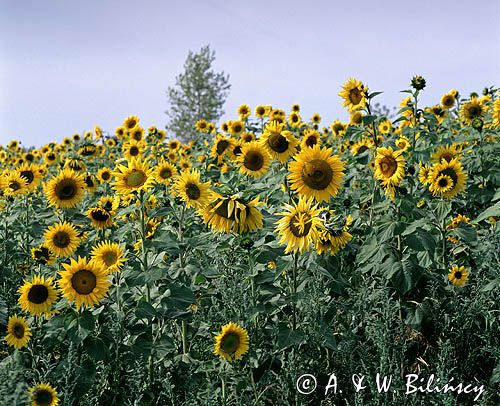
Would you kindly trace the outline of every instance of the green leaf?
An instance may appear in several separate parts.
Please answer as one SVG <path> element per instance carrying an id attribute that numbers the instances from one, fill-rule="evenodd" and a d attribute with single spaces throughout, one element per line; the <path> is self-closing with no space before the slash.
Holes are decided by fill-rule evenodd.
<path id="1" fill-rule="evenodd" d="M 500 202 L 499 200 L 496 204 L 488 208 L 481 213 L 473 222 L 473 223 L 477 223 L 481 221 L 490 217 L 499 217 L 500 215 Z"/>
<path id="2" fill-rule="evenodd" d="M 145 319 L 150 320 L 158 316 L 158 313 L 154 307 L 149 303 L 145 301 L 140 301 L 137 306 L 135 310 L 135 316 L 139 319 Z"/>
<path id="3" fill-rule="evenodd" d="M 302 342 L 304 338 L 304 334 L 297 330 L 292 330 L 284 326 L 280 326 L 278 337 L 278 348 L 281 350 L 298 345 Z"/>
<path id="4" fill-rule="evenodd" d="M 106 360 L 109 356 L 109 350 L 107 346 L 102 339 L 98 338 L 91 337 L 87 337 L 84 342 L 84 346 L 85 350 L 94 360 L 98 361 L 102 361 Z"/>

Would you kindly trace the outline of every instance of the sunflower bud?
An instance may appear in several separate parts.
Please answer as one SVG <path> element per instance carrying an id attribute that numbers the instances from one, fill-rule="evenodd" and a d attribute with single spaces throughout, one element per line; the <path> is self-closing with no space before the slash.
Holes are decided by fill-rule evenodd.
<path id="1" fill-rule="evenodd" d="M 425 88 L 426 84 L 426 83 L 425 79 L 421 76 L 419 75 L 415 75 L 411 81 L 411 86 L 416 90 L 422 90 Z"/>
<path id="2" fill-rule="evenodd" d="M 483 126 L 483 121 L 481 118 L 477 117 L 472 120 L 471 125 L 473 128 L 479 131 L 481 131 Z"/>

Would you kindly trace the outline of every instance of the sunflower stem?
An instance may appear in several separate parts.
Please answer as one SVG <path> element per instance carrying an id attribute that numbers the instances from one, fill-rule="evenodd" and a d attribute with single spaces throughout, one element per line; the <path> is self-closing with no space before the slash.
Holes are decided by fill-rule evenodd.
<path id="1" fill-rule="evenodd" d="M 294 254 L 294 262 L 292 272 L 292 330 L 296 330 L 296 304 L 297 282 L 297 271 L 299 254 L 296 251 Z"/>

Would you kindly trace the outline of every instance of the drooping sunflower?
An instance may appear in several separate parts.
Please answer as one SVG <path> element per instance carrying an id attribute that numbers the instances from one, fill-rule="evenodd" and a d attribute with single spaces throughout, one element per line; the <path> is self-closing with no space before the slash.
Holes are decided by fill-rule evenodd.
<path id="1" fill-rule="evenodd" d="M 178 175 L 178 172 L 176 167 L 168 162 L 162 159 L 158 163 L 154 170 L 154 175 L 157 182 L 165 185 L 169 185 L 174 177 Z"/>
<path id="2" fill-rule="evenodd" d="M 377 154 L 375 160 L 375 170 L 374 174 L 375 178 L 381 181 L 381 184 L 388 196 L 392 199 L 394 199 L 394 187 L 399 185 L 405 176 L 405 161 L 402 150 L 395 151 L 390 147 L 387 148 L 381 147 L 377 149 Z"/>
<path id="3" fill-rule="evenodd" d="M 465 190 L 467 178 L 467 174 L 464 172 L 462 164 L 457 158 L 454 158 L 450 161 L 443 160 L 439 163 L 437 163 L 432 167 L 428 177 L 429 183 L 429 189 L 435 197 L 438 195 L 445 198 L 453 198 Z"/>
<path id="4" fill-rule="evenodd" d="M 102 208 L 99 207 L 89 208 L 85 214 L 90 218 L 92 226 L 97 229 L 105 229 L 111 227 L 113 223 L 113 217 L 111 212 L 109 212 Z"/>
<path id="5" fill-rule="evenodd" d="M 146 192 L 154 185 L 154 179 L 152 171 L 147 160 L 140 160 L 135 158 L 127 162 L 127 166 L 120 164 L 117 165 L 113 174 L 115 178 L 114 187 L 118 194 L 125 195 L 135 192 Z"/>
<path id="6" fill-rule="evenodd" d="M 33 406 L 55 406 L 59 405 L 59 400 L 57 392 L 50 384 L 44 383 L 38 383 L 33 387 L 29 388 L 30 398 Z"/>
<path id="7" fill-rule="evenodd" d="M 316 250 L 318 254 L 329 253 L 330 255 L 334 255 L 344 248 L 352 238 L 352 236 L 349 232 L 342 229 L 333 230 L 331 229 L 323 229 L 319 234 L 318 239 L 315 244 Z"/>
<path id="8" fill-rule="evenodd" d="M 26 347 L 28 342 L 30 339 L 32 334 L 26 319 L 15 314 L 9 318 L 7 326 L 7 334 L 5 340 L 9 346 L 19 349 Z"/>
<path id="9" fill-rule="evenodd" d="M 476 118 L 481 118 L 484 114 L 486 110 L 485 108 L 476 97 L 472 97 L 470 100 L 463 104 L 460 110 L 461 117 L 466 124 L 470 124 Z"/>
<path id="10" fill-rule="evenodd" d="M 243 145 L 241 149 L 241 154 L 237 157 L 237 161 L 239 164 L 241 173 L 255 177 L 260 177 L 267 173 L 271 159 L 270 155 L 260 142 L 256 141 L 251 141 Z"/>
<path id="11" fill-rule="evenodd" d="M 70 209 L 75 207 L 80 203 L 83 198 L 85 189 L 86 186 L 82 175 L 77 173 L 70 169 L 66 168 L 59 172 L 59 174 L 48 181 L 44 186 L 44 191 L 50 205 L 60 209 Z"/>
<path id="12" fill-rule="evenodd" d="M 86 191 L 91 194 L 93 194 L 96 190 L 98 185 L 98 181 L 96 177 L 92 174 L 88 173 L 83 176 L 84 182 L 86 186 Z"/>
<path id="13" fill-rule="evenodd" d="M 454 265 L 450 270 L 449 268 L 448 278 L 450 282 L 454 285 L 459 287 L 463 286 L 468 282 L 469 278 L 469 272 L 464 268 L 466 267 L 462 266 Z"/>
<path id="14" fill-rule="evenodd" d="M 31 255 L 34 260 L 37 264 L 44 265 L 51 265 L 55 262 L 57 258 L 55 254 L 47 247 L 43 244 L 40 245 L 32 248 L 31 253 Z"/>
<path id="15" fill-rule="evenodd" d="M 25 178 L 20 175 L 18 171 L 10 171 L 0 179 L 0 183 L 2 187 L 3 191 L 6 196 L 17 196 L 25 194 L 29 191 L 27 182 Z"/>
<path id="16" fill-rule="evenodd" d="M 50 313 L 52 305 L 57 301 L 57 292 L 53 282 L 53 278 L 50 277 L 46 278 L 41 275 L 36 275 L 30 280 L 25 280 L 23 285 L 19 289 L 18 291 L 20 295 L 18 302 L 23 311 L 35 316 L 39 316 L 45 313 Z"/>
<path id="17" fill-rule="evenodd" d="M 173 187 L 178 196 L 186 203 L 188 207 L 202 208 L 209 202 L 211 194 L 210 185 L 211 187 L 211 182 L 200 182 L 200 172 L 197 170 L 189 170 L 180 173 L 175 179 Z"/>
<path id="18" fill-rule="evenodd" d="M 276 213 L 282 217 L 276 223 L 276 230 L 280 238 L 279 243 L 286 244 L 285 253 L 294 252 L 300 252 L 309 251 L 311 247 L 317 240 L 320 232 L 323 228 L 323 222 L 320 217 L 321 209 L 317 205 L 313 205 L 313 198 L 307 199 L 301 195 L 298 202 L 291 205 L 285 203 L 283 212 Z"/>
<path id="19" fill-rule="evenodd" d="M 298 141 L 291 132 L 285 129 L 285 124 L 274 120 L 267 124 L 262 135 L 259 140 L 273 158 L 278 160 L 283 163 L 287 161 L 289 157 L 295 154 Z"/>
<path id="20" fill-rule="evenodd" d="M 344 99 L 343 106 L 348 108 L 349 112 L 355 111 L 365 107 L 367 100 L 367 89 L 362 82 L 356 79 L 349 78 L 346 82 L 342 87 L 342 91 L 338 95 Z"/>
<path id="21" fill-rule="evenodd" d="M 213 193 L 211 202 L 207 205 L 201 213 L 204 221 L 212 230 L 223 233 L 235 232 L 241 234 L 254 231 L 263 227 L 263 216 L 257 207 L 261 204 L 258 197 L 248 202 L 238 195 L 226 196 L 222 196 L 216 193 Z"/>
<path id="22" fill-rule="evenodd" d="M 236 323 L 231 322 L 221 327 L 221 332 L 215 337 L 214 354 L 230 362 L 241 359 L 243 355 L 247 353 L 249 349 L 249 336 L 247 331 Z"/>
<path id="23" fill-rule="evenodd" d="M 62 222 L 48 227 L 44 234 L 45 242 L 45 246 L 56 255 L 60 257 L 66 257 L 71 256 L 78 247 L 80 243 L 80 239 L 78 236 L 78 232 L 73 224 L 66 222 Z"/>
<path id="24" fill-rule="evenodd" d="M 81 306 L 90 308 L 100 303 L 107 294 L 110 286 L 109 274 L 104 268 L 93 261 L 87 261 L 87 258 L 78 257 L 78 260 L 71 259 L 69 264 L 62 264 L 65 270 L 59 272 L 60 277 L 58 283 L 62 295 L 71 303 L 75 302 L 78 312 Z"/>
<path id="25" fill-rule="evenodd" d="M 120 271 L 122 267 L 126 261 L 124 249 L 118 244 L 106 241 L 100 243 L 93 247 L 91 252 L 92 260 L 109 272 Z"/>
<path id="26" fill-rule="evenodd" d="M 328 201 L 331 196 L 335 196 L 339 191 L 344 173 L 344 166 L 338 155 L 332 155 L 332 148 L 321 148 L 318 144 L 313 147 L 305 149 L 295 156 L 294 161 L 290 162 L 288 179 L 290 183 L 290 187 L 302 196 L 308 197 L 312 197 L 318 201 Z"/>

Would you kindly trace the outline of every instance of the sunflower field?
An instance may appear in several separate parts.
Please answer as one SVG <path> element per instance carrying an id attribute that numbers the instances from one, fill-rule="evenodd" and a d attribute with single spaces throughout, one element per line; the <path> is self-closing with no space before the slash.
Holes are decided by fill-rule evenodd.
<path id="1" fill-rule="evenodd" d="M 338 94 L 350 116 L 349 122 L 323 123 L 319 113 L 305 120 L 298 104 L 286 111 L 269 105 L 240 106 L 233 120 L 217 124 L 201 119 L 196 123 L 197 139 L 187 142 L 154 126 L 146 128 L 137 116 L 129 116 L 112 132 L 99 128 L 37 148 L 23 147 L 16 139 L 0 149 L 0 330 L 0 405 L 65 405 L 434 405 L 498 404 L 500 383 L 499 272 L 500 233 L 496 224 L 500 216 L 500 92 L 492 87 L 466 97 L 452 89 L 431 107 L 422 106 L 419 98 L 427 85 L 422 77 L 414 76 L 395 117 L 379 113 L 374 104 L 381 92 L 371 92 L 360 80 L 348 79 Z M 409 374 L 483 387 L 481 395 L 460 390 L 405 393 L 405 377 Z M 373 383 L 376 375 L 393 376 L 392 390 L 381 393 Z M 298 378 L 306 374 L 313 375 L 315 386 L 299 387 Z M 353 373 L 367 376 L 363 389 L 352 384 Z M 334 373 L 339 391 L 326 391 Z"/>

